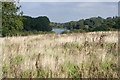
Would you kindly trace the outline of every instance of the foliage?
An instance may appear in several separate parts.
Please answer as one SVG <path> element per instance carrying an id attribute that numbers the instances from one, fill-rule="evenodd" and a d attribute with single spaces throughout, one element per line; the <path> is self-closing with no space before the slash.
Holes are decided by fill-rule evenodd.
<path id="1" fill-rule="evenodd" d="M 2 35 L 5 36 L 10 36 L 25 35 L 29 35 L 42 33 L 40 32 L 41 30 L 43 34 L 44 31 L 44 33 L 48 32 L 52 30 L 52 28 L 53 27 L 49 26 L 50 22 L 48 18 L 46 16 L 42 16 L 35 18 L 34 18 L 27 16 L 23 16 L 22 17 L 23 13 L 24 12 L 20 11 L 21 6 L 17 6 L 15 1 L 13 2 L 3 2 L 2 5 Z M 52 32 L 51 32 L 49 33 L 54 33 Z"/>
<path id="2" fill-rule="evenodd" d="M 64 31 L 60 34 L 65 34 L 69 32 L 65 30 L 66 31 Z"/>
<path id="3" fill-rule="evenodd" d="M 23 28 L 22 17 L 21 17 L 23 13 L 24 12 L 20 12 L 19 9 L 20 11 L 21 6 L 15 6 L 17 5 L 13 2 L 2 2 L 2 35 L 5 36 L 10 35 L 14 32 L 17 31 L 21 31 Z M 18 12 L 19 10 L 19 13 Z"/>
<path id="4" fill-rule="evenodd" d="M 71 32 L 69 33 L 82 33 L 87 32 L 85 30 L 81 29 L 73 29 L 69 31 Z"/>
<path id="5" fill-rule="evenodd" d="M 63 30 L 62 34 L 69 33 L 76 33 L 80 32 L 81 33 L 85 32 L 100 31 L 115 31 L 119 29 L 120 22 L 118 21 L 120 21 L 120 17 L 109 17 L 105 19 L 101 17 L 97 16 L 99 17 L 94 17 L 87 19 L 82 19 L 78 21 L 74 21 L 63 23 L 58 23 L 50 22 L 49 18 L 45 16 L 40 16 L 35 18 L 28 16 L 23 16 L 22 17 L 23 13 L 24 12 L 20 11 L 21 6 L 17 6 L 15 1 L 13 2 L 2 2 L 2 35 L 5 36 L 16 36 L 20 35 L 24 36 L 37 34 L 56 33 L 52 31 L 52 28 L 66 28 L 70 30 L 70 32 L 64 31 Z M 19 1 L 18 2 L 19 4 Z"/>
<path id="6" fill-rule="evenodd" d="M 99 17 L 94 17 L 87 19 L 83 20 L 85 19 L 82 19 L 78 21 L 73 21 L 65 23 L 53 23 L 53 22 L 49 24 L 53 27 L 62 28 L 66 28 L 71 30 L 75 29 L 79 30 L 77 29 L 79 29 L 83 30 L 87 32 L 96 31 L 108 31 L 117 30 L 118 28 L 118 24 L 119 26 L 118 22 L 119 20 L 117 19 L 120 19 L 120 17 L 116 17 L 118 16 L 111 18 L 113 17 L 109 17 L 105 19 L 104 19 L 98 16 Z M 75 31 L 77 30 L 73 30 Z"/>
<path id="7" fill-rule="evenodd" d="M 34 18 L 27 16 L 23 16 L 23 20 L 24 30 L 27 31 L 34 31 L 32 30 L 41 31 L 50 31 L 53 29 L 51 28 L 53 27 L 49 26 L 50 22 L 48 18 L 46 16 L 42 16 L 40 17 Z"/>

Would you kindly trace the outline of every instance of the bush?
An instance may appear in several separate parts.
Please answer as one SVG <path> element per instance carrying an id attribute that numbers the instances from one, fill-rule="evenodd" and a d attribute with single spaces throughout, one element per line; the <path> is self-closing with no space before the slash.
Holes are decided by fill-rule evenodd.
<path id="1" fill-rule="evenodd" d="M 50 31 L 49 33 L 53 33 L 53 34 L 57 32 L 53 31 Z"/>
<path id="2" fill-rule="evenodd" d="M 65 30 L 66 31 L 64 31 L 60 34 L 67 34 L 69 32 Z"/>
<path id="3" fill-rule="evenodd" d="M 53 31 L 48 32 L 46 31 L 42 32 L 44 31 L 39 31 L 33 30 L 35 31 L 25 31 L 21 32 L 21 36 L 25 36 L 38 34 L 46 34 L 53 33 L 57 33 Z"/>
<path id="4" fill-rule="evenodd" d="M 110 28 L 106 25 L 102 25 L 97 27 L 96 27 L 92 30 L 95 31 L 110 31 Z"/>
<path id="5" fill-rule="evenodd" d="M 69 33 L 83 33 L 87 31 L 80 29 L 76 30 L 78 29 L 73 29 L 69 31 L 71 32 Z"/>

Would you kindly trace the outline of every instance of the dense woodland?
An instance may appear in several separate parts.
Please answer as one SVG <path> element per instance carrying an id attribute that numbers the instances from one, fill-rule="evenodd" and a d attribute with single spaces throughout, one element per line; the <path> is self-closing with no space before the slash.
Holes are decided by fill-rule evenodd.
<path id="1" fill-rule="evenodd" d="M 23 16 L 23 18 L 22 23 L 23 21 L 24 30 L 29 31 L 35 31 L 33 30 L 40 31 L 51 31 L 52 30 L 52 26 L 51 28 L 49 24 L 50 24 L 50 21 L 48 17 L 44 16 L 39 17 L 35 18 L 34 18 L 27 16 Z"/>
<path id="2" fill-rule="evenodd" d="M 23 16 L 23 12 L 21 11 L 20 10 L 21 6 L 17 6 L 15 3 L 11 2 L 2 2 L 2 35 L 5 36 L 21 35 L 23 36 L 35 34 L 48 33 L 54 33 L 56 32 L 52 31 L 52 28 L 65 28 L 70 29 L 70 32 L 83 32 L 100 31 L 111 31 L 118 30 L 118 27 L 120 24 L 119 25 L 120 18 L 116 16 L 117 17 L 109 17 L 105 19 L 104 19 L 101 17 L 94 17 L 87 19 L 82 19 L 78 21 L 73 21 L 65 23 L 58 23 L 50 22 L 49 18 L 45 16 L 40 16 L 35 18 L 28 16 Z M 63 33 L 69 33 L 65 31 L 64 31 Z"/>
<path id="3" fill-rule="evenodd" d="M 118 30 L 118 19 L 120 19 L 120 18 L 116 16 L 117 17 L 109 17 L 105 19 L 101 17 L 97 16 L 99 17 L 94 17 L 87 19 L 82 19 L 78 21 L 73 21 L 65 23 L 53 23 L 53 21 L 50 25 L 54 28 L 66 28 L 71 30 L 72 31 L 76 31 L 74 30 L 79 31 L 84 31 L 88 32 L 95 31 L 108 31 L 113 30 L 111 31 L 116 30 Z"/>

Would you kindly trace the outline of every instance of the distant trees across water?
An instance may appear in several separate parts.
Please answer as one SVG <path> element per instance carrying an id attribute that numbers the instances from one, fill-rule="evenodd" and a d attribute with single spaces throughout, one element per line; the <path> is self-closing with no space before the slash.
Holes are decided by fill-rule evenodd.
<path id="1" fill-rule="evenodd" d="M 51 22 L 50 25 L 51 26 L 54 28 L 66 28 L 72 31 L 79 32 L 79 31 L 82 32 L 86 31 L 84 32 L 98 31 L 111 31 L 118 30 L 119 27 L 117 26 L 119 25 L 118 22 L 120 19 L 120 17 L 116 17 L 118 16 L 114 17 L 109 17 L 105 19 L 101 17 L 94 17 L 87 19 L 82 19 L 78 21 L 73 21 L 65 23 L 57 23 Z"/>

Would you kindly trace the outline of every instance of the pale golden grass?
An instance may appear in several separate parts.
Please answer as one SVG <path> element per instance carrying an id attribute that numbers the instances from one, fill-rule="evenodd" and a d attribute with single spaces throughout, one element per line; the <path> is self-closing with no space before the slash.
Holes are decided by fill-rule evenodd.
<path id="1" fill-rule="evenodd" d="M 4 40 L 0 39 L 0 79 L 2 79 L 2 45 L 3 41 Z"/>
<path id="2" fill-rule="evenodd" d="M 7 69 L 4 77 L 21 77 L 20 75 L 26 71 L 32 72 L 32 77 L 38 77 L 36 72 L 34 71 L 37 71 L 36 66 L 36 62 L 38 62 L 38 64 L 39 68 L 40 68 L 46 72 L 49 71 L 49 75 L 48 77 L 61 78 L 65 78 L 69 77 L 68 72 L 70 72 L 69 65 L 66 64 L 70 63 L 76 65 L 82 70 L 81 65 L 85 63 L 89 65 L 89 61 L 90 63 L 93 61 L 98 62 L 100 61 L 104 63 L 106 61 L 116 64 L 118 63 L 117 56 L 114 56 L 114 52 L 112 50 L 109 54 L 108 52 L 110 47 L 109 46 L 101 47 L 100 45 L 101 43 L 106 45 L 110 43 L 110 46 L 112 43 L 116 43 L 117 45 L 118 39 L 118 32 L 88 32 L 90 33 L 64 34 L 48 34 L 31 36 L 19 37 L 9 37 L 1 38 L 2 41 L 3 39 L 2 49 L 3 67 L 6 63 L 8 69 Z M 21 63 L 17 64 L 17 69 L 18 73 L 16 71 L 16 76 L 14 73 L 14 69 L 9 69 L 10 65 L 12 64 L 11 59 L 13 60 L 15 57 L 19 56 L 19 55 L 23 57 L 23 59 Z M 86 71 L 82 77 L 84 78 L 93 77 L 97 77 L 90 75 L 93 73 L 89 74 L 88 73 L 88 68 L 90 68 L 86 66 Z M 117 77 L 117 72 L 112 70 L 111 73 L 115 75 L 113 75 L 114 78 Z M 101 40 L 102 42 L 100 43 L 100 39 L 101 35 L 104 35 L 103 39 Z M 86 47 L 84 47 L 86 40 L 88 44 Z M 40 53 L 40 59 L 38 60 L 37 58 Z M 102 71 L 101 66 L 100 68 L 98 65 L 98 69 Z M 74 77 L 71 72 L 70 74 L 70 77 Z M 106 75 L 107 71 L 103 71 Z M 40 77 L 46 77 L 44 73 L 44 75 Z M 112 49 L 115 50 L 117 53 L 117 47 L 116 49 Z M 60 71 L 62 70 L 62 67 L 64 71 Z M 16 65 L 16 64 L 13 63 L 13 65 Z M 9 72 L 13 72 L 12 74 Z M 89 44 L 90 46 L 90 47 L 88 46 Z M 96 58 L 93 57 L 96 56 Z M 96 62 L 95 65 L 97 65 Z M 94 45 L 97 44 L 96 46 Z"/>

